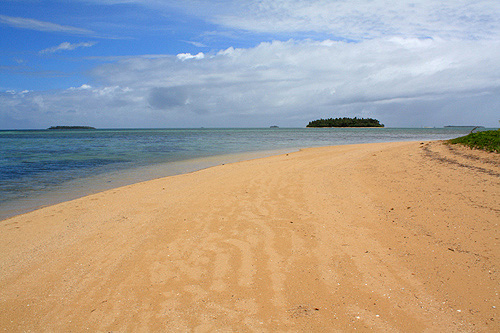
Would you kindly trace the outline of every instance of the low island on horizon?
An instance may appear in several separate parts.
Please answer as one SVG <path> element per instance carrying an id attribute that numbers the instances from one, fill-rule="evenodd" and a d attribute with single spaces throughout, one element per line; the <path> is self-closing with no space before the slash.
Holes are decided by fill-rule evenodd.
<path id="1" fill-rule="evenodd" d="M 335 118 L 321 119 L 310 121 L 306 127 L 384 127 L 384 125 L 380 124 L 379 120 L 374 119 L 370 118 L 356 118 L 358 117 L 351 118 L 346 117 L 342 118 Z"/>
<path id="2" fill-rule="evenodd" d="M 52 126 L 47 129 L 49 130 L 76 130 L 74 129 L 81 130 L 87 130 L 91 129 L 92 130 L 97 128 L 90 126 Z"/>

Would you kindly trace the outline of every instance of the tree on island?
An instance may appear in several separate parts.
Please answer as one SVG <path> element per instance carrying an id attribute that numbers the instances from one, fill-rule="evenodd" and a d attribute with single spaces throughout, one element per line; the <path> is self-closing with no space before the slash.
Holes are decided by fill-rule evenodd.
<path id="1" fill-rule="evenodd" d="M 345 117 L 343 118 L 337 118 L 321 119 L 310 121 L 306 127 L 384 127 L 384 125 L 380 124 L 379 120 L 374 119 L 370 118 L 356 118 L 358 117 L 350 118 Z"/>

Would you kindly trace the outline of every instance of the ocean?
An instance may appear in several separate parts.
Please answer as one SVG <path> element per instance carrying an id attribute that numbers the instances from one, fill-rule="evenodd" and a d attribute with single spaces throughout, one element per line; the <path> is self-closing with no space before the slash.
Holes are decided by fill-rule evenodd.
<path id="1" fill-rule="evenodd" d="M 167 176 L 194 171 L 219 164 L 289 152 L 308 147 L 398 141 L 444 140 L 461 136 L 470 133 L 470 128 L 295 128 L 203 129 L 109 129 L 87 130 L 0 130 L 0 220 L 44 206 L 72 199 L 116 187 Z"/>

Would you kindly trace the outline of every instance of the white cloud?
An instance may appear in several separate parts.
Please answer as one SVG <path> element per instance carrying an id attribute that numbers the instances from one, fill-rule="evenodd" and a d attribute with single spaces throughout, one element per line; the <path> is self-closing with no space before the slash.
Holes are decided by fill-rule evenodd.
<path id="1" fill-rule="evenodd" d="M 204 54 L 201 52 L 197 53 L 199 54 L 193 55 L 189 53 L 182 53 L 177 55 L 177 58 L 180 60 L 184 61 L 190 59 L 202 59 L 204 58 Z"/>
<path id="2" fill-rule="evenodd" d="M 494 60 L 499 48 L 499 42 L 460 41 L 429 40 L 392 38 L 384 40 L 369 40 L 361 43 L 300 41 L 262 43 L 255 48 L 245 49 L 229 48 L 209 57 L 198 57 L 196 64 L 189 62 L 176 63 L 172 57 L 159 59 L 130 59 L 96 69 L 95 73 L 99 76 L 119 85 L 150 87 L 162 87 L 186 85 L 200 85 L 209 88 L 219 85 L 275 84 L 279 83 L 288 86 L 306 89 L 310 87 L 325 87 L 334 88 L 337 96 L 342 93 L 352 95 L 360 94 L 358 89 L 365 88 L 365 94 L 387 90 L 388 95 L 397 95 L 401 94 L 452 91 L 481 88 L 499 84 L 499 80 L 495 76 L 499 67 Z M 176 56 L 181 59 L 191 59 L 197 56 L 188 54 Z"/>
<path id="3" fill-rule="evenodd" d="M 427 0 L 398 1 L 380 0 L 340 1 L 318 0 L 305 1 L 297 0 L 280 1 L 270 0 L 263 0 L 258 2 L 252 1 L 245 2 L 245 11 L 226 10 L 220 12 L 210 20 L 229 27 L 262 32 L 284 32 L 313 31 L 327 33 L 339 37 L 355 39 L 376 38 L 389 35 L 411 37 L 472 38 L 498 36 L 500 29 L 500 3 L 495 0 L 472 1 L 468 0 L 439 1 Z"/>
<path id="4" fill-rule="evenodd" d="M 458 0 L 446 1 L 424 0 L 360 0 L 352 1 L 342 0 L 338 1 L 326 0 L 241 0 L 237 1 L 229 0 L 203 0 L 165 1 L 131 0 L 136 3 L 168 12 L 172 7 L 224 27 L 262 33 L 278 33 L 317 32 L 340 38 L 355 39 L 378 38 L 384 36 L 457 38 L 462 39 L 495 38 L 500 34 L 500 2 L 496 0 Z M 126 1 L 111 1 L 114 3 Z"/>
<path id="5" fill-rule="evenodd" d="M 79 87 L 71 87 L 67 90 L 87 90 L 92 89 L 92 86 L 91 86 L 87 84 L 84 84 Z"/>
<path id="6" fill-rule="evenodd" d="M 61 25 L 49 22 L 26 18 L 18 17 L 13 17 L 2 15 L 0 15 L 0 23 L 2 23 L 13 27 L 32 30 L 41 31 L 52 32 L 56 32 L 80 35 L 85 35 L 94 34 L 94 32 L 90 30 L 69 26 Z"/>
<path id="7" fill-rule="evenodd" d="M 60 45 L 48 48 L 43 50 L 38 53 L 43 54 L 47 54 L 54 53 L 62 51 L 69 51 L 74 50 L 78 48 L 87 48 L 96 45 L 96 42 L 85 42 L 72 44 L 68 42 L 64 42 L 60 44 Z"/>

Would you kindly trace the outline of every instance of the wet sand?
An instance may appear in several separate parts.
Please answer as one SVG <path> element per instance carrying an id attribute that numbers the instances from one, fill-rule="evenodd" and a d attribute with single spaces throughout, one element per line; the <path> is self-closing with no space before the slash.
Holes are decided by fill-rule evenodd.
<path id="1" fill-rule="evenodd" d="M 225 165 L 114 189 L 0 221 L 0 328 L 9 331 L 187 331 L 200 332 L 223 331 L 280 331 L 323 332 L 361 330 L 388 331 L 499 331 L 499 287 L 500 155 L 432 142 L 401 142 L 313 148 L 293 153 Z"/>

